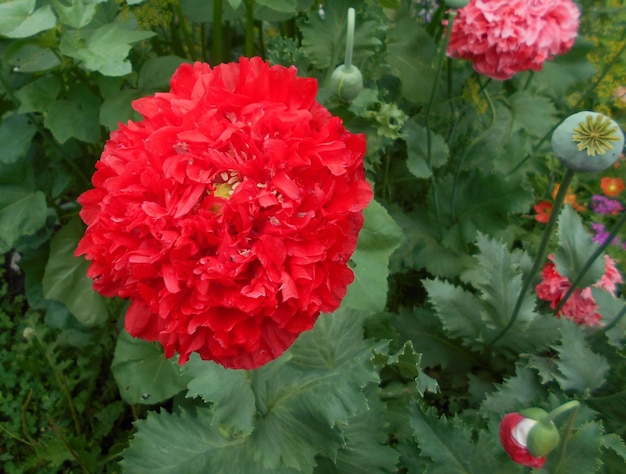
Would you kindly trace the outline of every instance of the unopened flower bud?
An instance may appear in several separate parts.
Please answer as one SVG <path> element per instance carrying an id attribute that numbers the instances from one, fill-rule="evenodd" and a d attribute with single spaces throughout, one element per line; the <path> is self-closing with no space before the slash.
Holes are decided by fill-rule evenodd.
<path id="1" fill-rule="evenodd" d="M 545 456 L 555 449 L 558 445 L 560 441 L 560 436 L 558 430 L 552 420 L 544 421 L 547 415 L 546 411 L 539 408 L 528 408 L 520 412 L 521 415 L 536 422 L 529 431 L 527 436 L 526 443 L 528 450 L 532 456 L 539 457 Z"/>
<path id="2" fill-rule="evenodd" d="M 26 327 L 23 331 L 23 337 L 29 342 L 36 336 L 34 329 L 30 327 Z"/>
<path id="3" fill-rule="evenodd" d="M 604 115 L 588 111 L 583 111 L 570 116 L 557 127 L 552 136 L 552 147 L 556 157 L 567 167 L 573 171 L 594 172 L 601 171 L 613 165 L 621 155 L 624 144 L 624 136 L 617 123 Z"/>

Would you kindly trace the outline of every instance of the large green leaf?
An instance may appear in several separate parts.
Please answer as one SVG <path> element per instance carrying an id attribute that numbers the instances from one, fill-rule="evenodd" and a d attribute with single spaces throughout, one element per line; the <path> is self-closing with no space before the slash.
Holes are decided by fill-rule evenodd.
<path id="1" fill-rule="evenodd" d="M 518 366 L 515 375 L 507 379 L 498 387 L 497 391 L 488 394 L 481 406 L 481 412 L 492 412 L 500 415 L 509 412 L 513 412 L 529 406 L 533 406 L 541 392 L 541 386 L 536 375 L 532 370 Z"/>
<path id="2" fill-rule="evenodd" d="M 19 113 L 40 112 L 44 112 L 48 105 L 57 98 L 61 90 L 61 81 L 56 75 L 46 75 L 29 83 L 21 88 L 15 93 L 20 102 Z"/>
<path id="3" fill-rule="evenodd" d="M 57 20 L 49 4 L 36 10 L 36 0 L 10 0 L 0 4 L 0 36 L 6 36 L 12 38 L 25 38 L 54 27 Z"/>
<path id="4" fill-rule="evenodd" d="M 428 160 L 428 144 L 427 129 L 417 124 L 412 120 L 405 123 L 405 128 L 407 147 L 407 167 L 412 174 L 419 178 L 430 178 L 434 169 L 444 165 L 447 161 L 449 152 L 448 147 L 443 137 L 431 132 L 431 151 L 430 160 Z"/>
<path id="5" fill-rule="evenodd" d="M 53 238 L 50 245 L 50 255 L 43 278 L 43 284 L 44 296 L 48 299 L 59 301 L 65 304 L 71 313 L 83 324 L 87 326 L 93 326 L 101 324 L 108 319 L 108 312 L 103 297 L 92 288 L 92 281 L 87 276 L 87 270 L 90 264 L 82 257 L 74 257 L 74 251 L 79 240 L 83 233 L 83 227 L 79 219 L 75 218 L 66 224 Z"/>
<path id="6" fill-rule="evenodd" d="M 368 409 L 360 411 L 351 417 L 347 425 L 342 425 L 341 429 L 346 439 L 346 444 L 340 448 L 335 461 L 325 458 L 319 458 L 315 473 L 320 474 L 380 474 L 396 472 L 396 464 L 400 454 L 385 443 L 387 439 L 385 423 L 385 406 L 380 400 L 377 386 L 373 384 L 367 388 Z"/>
<path id="7" fill-rule="evenodd" d="M 508 471 L 499 471 L 494 455 L 496 444 L 483 442 L 480 446 L 475 445 L 470 429 L 456 421 L 447 420 L 443 417 L 438 418 L 433 409 L 426 410 L 416 406 L 411 413 L 409 421 L 415 433 L 415 438 L 422 455 L 431 458 L 433 462 L 429 466 L 427 470 L 428 474 L 471 474 L 479 472 L 487 472 L 491 473 Z"/>
<path id="8" fill-rule="evenodd" d="M 44 194 L 39 191 L 33 191 L 27 188 L 17 186 L 5 185 L 0 185 L 0 253 L 7 253 L 20 237 L 33 234 L 45 225 L 47 210 L 46 200 Z"/>
<path id="9" fill-rule="evenodd" d="M 215 403 L 211 410 L 197 409 L 193 417 L 180 409 L 181 415 L 149 415 L 146 421 L 137 423 L 138 432 L 124 453 L 123 465 L 127 472 L 186 472 L 280 473 L 303 472 L 312 473 L 318 455 L 335 460 L 339 449 L 345 444 L 345 436 L 341 431 L 353 416 L 368 408 L 363 388 L 379 380 L 370 362 L 371 346 L 362 339 L 363 314 L 341 310 L 332 315 L 321 316 L 313 330 L 303 334 L 284 356 L 256 370 L 249 372 L 254 399 L 246 395 L 238 397 L 243 411 L 255 413 L 253 432 L 249 436 L 220 424 L 216 420 L 233 419 L 234 404 L 226 399 L 228 390 L 209 386 L 210 382 L 218 383 L 219 369 L 190 383 L 194 395 L 210 392 L 208 398 Z M 247 383 L 240 375 L 228 375 L 234 378 L 225 384 L 232 389 L 244 388 Z"/>
<path id="10" fill-rule="evenodd" d="M 198 409 L 191 412 L 181 409 L 178 414 L 171 414 L 164 410 L 159 413 L 150 411 L 146 419 L 135 422 L 137 431 L 128 448 L 123 453 L 121 464 L 126 473 L 177 474 L 238 473 L 253 474 L 294 474 L 300 472 L 289 468 L 267 469 L 254 460 L 253 453 L 245 443 L 245 438 L 226 438 L 218 426 L 213 424 L 210 409 Z"/>
<path id="11" fill-rule="evenodd" d="M 382 310 L 386 303 L 387 291 L 387 284 L 389 257 L 400 243 L 402 238 L 402 232 L 387 212 L 378 202 L 372 201 L 364 212 L 365 221 L 364 226 L 360 233 L 357 247 L 351 259 L 355 276 L 354 281 L 348 288 L 347 294 L 343 302 L 343 306 L 368 311 Z"/>
<path id="12" fill-rule="evenodd" d="M 548 457 L 545 468 L 548 472 L 556 474 L 587 474 L 597 472 L 597 469 L 602 465 L 602 461 L 600 457 L 600 451 L 602 440 L 602 426 L 600 422 L 588 422 L 580 426 L 569 438 L 562 454 L 558 447 L 554 455 Z"/>
<path id="13" fill-rule="evenodd" d="M 25 73 L 46 71 L 58 67 L 62 62 L 51 48 L 44 48 L 32 43 L 22 44 L 5 57 L 6 61 L 14 71 Z"/>
<path id="14" fill-rule="evenodd" d="M 508 103 L 511 109 L 512 116 L 513 120 L 512 125 L 512 131 L 523 130 L 529 135 L 535 137 L 542 137 L 549 131 L 556 121 L 556 111 L 550 99 L 525 91 L 517 91 L 508 98 Z"/>
<path id="15" fill-rule="evenodd" d="M 560 244 L 554 253 L 554 260 L 558 272 L 573 282 L 580 274 L 589 257 L 597 250 L 598 245 L 592 241 L 590 236 L 584 226 L 580 217 L 571 206 L 565 205 L 559 216 L 557 233 Z M 578 285 L 579 289 L 588 287 L 599 281 L 604 273 L 605 263 L 603 258 L 597 258 L 586 272 Z"/>
<path id="16" fill-rule="evenodd" d="M 63 143 L 72 138 L 89 143 L 97 143 L 101 138 L 99 116 L 100 100 L 90 90 L 78 84 L 69 91 L 67 100 L 56 100 L 50 103 L 46 110 L 44 118 L 44 124 L 52 133 L 57 141 Z"/>
<path id="17" fill-rule="evenodd" d="M 95 15 L 97 4 L 104 2 L 108 0 L 53 0 L 54 6 L 60 17 L 62 23 L 73 28 L 81 28 L 89 24 Z"/>
<path id="18" fill-rule="evenodd" d="M 131 337 L 126 331 L 122 331 L 117 341 L 111 368 L 123 400 L 131 404 L 152 404 L 159 403 L 170 398 L 185 388 L 187 379 L 181 375 L 181 369 L 175 359 L 166 359 L 162 349 L 158 343 L 146 341 Z"/>
<path id="19" fill-rule="evenodd" d="M 400 78 L 403 97 L 413 102 L 424 103 L 429 100 L 433 83 L 435 79 L 435 71 L 433 65 L 436 54 L 436 46 L 428 33 L 411 18 L 403 17 L 388 32 L 388 53 L 387 60 L 390 64 L 395 75 Z"/>
<path id="20" fill-rule="evenodd" d="M 63 35 L 60 47 L 63 54 L 81 61 L 83 65 L 87 70 L 99 72 L 106 76 L 123 76 L 132 72 L 132 66 L 127 57 L 133 43 L 152 37 L 154 33 L 146 31 L 131 30 L 122 27 L 115 23 L 108 23 L 95 30 L 92 34 L 84 35 L 78 31 L 71 34 L 67 33 Z"/>
<path id="21" fill-rule="evenodd" d="M 361 389 L 369 383 L 379 381 L 370 361 L 372 348 L 363 340 L 362 333 L 363 314 L 347 310 L 339 310 L 333 314 L 320 317 L 313 331 L 302 334 L 289 352 L 291 359 L 283 364 L 278 360 L 253 372 L 253 387 L 261 416 L 249 440 L 255 447 L 255 456 L 265 467 L 276 468 L 284 465 L 311 473 L 317 453 L 333 460 L 340 445 L 344 442 L 342 434 L 336 427 L 337 423 L 347 423 L 350 416 L 367 407 L 366 399 Z"/>
<path id="22" fill-rule="evenodd" d="M 0 142 L 2 146 L 0 153 L 0 162 L 8 164 L 13 163 L 26 154 L 31 145 L 31 142 L 36 132 L 36 128 L 25 115 L 11 115 L 4 118 L 0 123 Z"/>
<path id="23" fill-rule="evenodd" d="M 183 367 L 184 376 L 191 378 L 188 387 L 187 397 L 200 397 L 205 401 L 213 404 L 214 415 L 212 423 L 231 428 L 244 435 L 248 435 L 253 430 L 253 418 L 256 412 L 255 398 L 251 386 L 251 377 L 249 372 L 244 370 L 233 370 L 227 369 L 211 361 L 204 361 L 194 354 Z"/>
<path id="24" fill-rule="evenodd" d="M 564 391 L 572 390 L 581 395 L 587 397 L 595 390 L 599 388 L 604 384 L 607 374 L 611 367 L 605 357 L 592 351 L 586 342 L 582 328 L 569 321 L 561 328 L 562 336 L 561 345 L 554 347 L 559 354 L 559 358 L 556 362 L 560 374 L 555 377 Z"/>

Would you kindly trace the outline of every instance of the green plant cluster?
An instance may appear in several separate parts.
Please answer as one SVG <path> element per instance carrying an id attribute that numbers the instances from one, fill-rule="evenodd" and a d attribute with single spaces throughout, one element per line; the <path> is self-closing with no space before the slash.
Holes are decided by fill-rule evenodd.
<path id="1" fill-rule="evenodd" d="M 551 132 L 571 113 L 604 105 L 624 129 L 623 110 L 599 92 L 605 78 L 626 67 L 625 17 L 610 14 L 614 1 L 579 2 L 583 15 L 581 33 L 571 51 L 545 64 L 543 72 L 521 73 L 504 83 L 480 76 L 466 63 L 444 57 L 446 5 L 441 1 L 429 22 L 415 14 L 415 2 L 404 0 L 127 0 L 6 0 L 0 2 L 0 251 L 5 256 L 0 277 L 0 462 L 6 472 L 317 473 L 512 473 L 529 471 L 511 461 L 497 439 L 501 416 L 535 406 L 550 411 L 569 400 L 579 400 L 581 409 L 557 425 L 563 442 L 549 456 L 542 473 L 622 473 L 626 464 L 626 365 L 624 299 L 593 288 L 605 326 L 586 328 L 559 317 L 533 293 L 540 278 L 531 271 L 545 226 L 534 218 L 533 204 L 548 197 L 565 172 L 549 147 Z M 295 65 L 300 75 L 319 79 L 318 99 L 352 131 L 367 134 L 366 173 L 375 191 L 351 264 L 356 278 L 338 312 L 320 317 L 314 329 L 302 335 L 284 356 L 254 371 L 229 370 L 194 357 L 183 366 L 164 358 L 160 345 L 131 338 L 122 330 L 125 302 L 107 299 L 94 292 L 86 275 L 88 263 L 72 254 L 84 230 L 75 198 L 90 186 L 89 178 L 109 133 L 122 121 L 141 119 L 131 108 L 132 100 L 167 88 L 174 69 L 184 61 L 228 62 L 242 55 L 261 55 L 275 64 Z M 579 285 L 590 286 L 602 276 L 602 265 L 586 263 L 603 252 L 591 239 L 589 211 L 566 206 L 555 217 L 558 231 L 547 241 L 560 273 L 574 281 L 588 265 Z M 356 8 L 353 63 L 363 75 L 364 87 L 349 103 L 330 87 L 332 73 L 344 58 L 347 8 Z M 572 185 L 581 200 L 599 192 L 600 175 L 575 175 Z M 615 53 L 596 61 L 598 18 L 613 40 L 600 41 Z M 622 273 L 626 273 L 622 250 L 609 248 Z M 606 171 L 608 176 L 623 176 L 626 165 Z"/>

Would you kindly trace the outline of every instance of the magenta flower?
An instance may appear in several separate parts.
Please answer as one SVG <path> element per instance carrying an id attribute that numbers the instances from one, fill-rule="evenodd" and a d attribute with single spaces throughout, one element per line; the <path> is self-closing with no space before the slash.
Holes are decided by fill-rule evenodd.
<path id="1" fill-rule="evenodd" d="M 614 215 L 624 210 L 624 208 L 621 202 L 617 200 L 610 199 L 604 196 L 600 195 L 593 195 L 591 199 L 590 208 L 595 212 L 599 214 L 608 215 Z"/>

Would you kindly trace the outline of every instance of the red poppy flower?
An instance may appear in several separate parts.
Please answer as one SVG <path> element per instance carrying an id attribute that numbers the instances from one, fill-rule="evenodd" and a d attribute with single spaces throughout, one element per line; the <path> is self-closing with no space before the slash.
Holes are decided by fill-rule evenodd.
<path id="1" fill-rule="evenodd" d="M 466 6 L 458 10 L 458 15 L 454 23 L 447 52 L 450 57 L 469 59 L 476 71 L 494 79 L 501 80 L 509 79 L 520 71 L 541 70 L 544 62 L 551 59 L 555 55 L 563 54 L 571 48 L 577 35 L 580 13 L 573 0 L 535 0 L 531 2 L 524 0 L 471 0 Z"/>
<path id="2" fill-rule="evenodd" d="M 601 180 L 601 188 L 603 192 L 606 196 L 613 197 L 619 195 L 625 189 L 625 185 L 623 179 L 619 177 L 614 178 L 608 177 L 603 177 Z"/>
<path id="3" fill-rule="evenodd" d="M 518 413 L 509 413 L 503 417 L 500 426 L 499 435 L 502 446 L 513 461 L 522 465 L 534 468 L 541 468 L 544 464 L 546 460 L 545 456 L 538 457 L 534 456 L 529 452 L 528 445 L 528 438 L 530 430 L 538 423 L 535 420 L 525 417 Z"/>
<path id="4" fill-rule="evenodd" d="M 88 227 L 75 252 L 91 261 L 88 274 L 94 281 L 94 288 L 105 295 L 131 299 L 124 326 L 132 336 L 160 341 L 168 358 L 178 351 L 183 364 L 192 352 L 230 368 L 255 368 L 281 355 L 303 331 L 310 329 L 321 312 L 333 312 L 339 305 L 354 274 L 347 266 L 363 222 L 362 212 L 373 196 L 364 174 L 365 137 L 348 133 L 341 122 L 316 101 L 317 81 L 309 78 L 296 78 L 296 69 L 270 65 L 259 58 L 243 58 L 237 63 L 222 64 L 212 69 L 207 63 L 183 64 L 172 77 L 170 91 L 134 101 L 133 106 L 145 119 L 119 126 L 107 142 L 92 180 L 94 188 L 80 196 L 81 216 Z"/>
<path id="5" fill-rule="evenodd" d="M 553 206 L 551 202 L 543 200 L 538 203 L 534 205 L 534 209 L 537 214 L 535 216 L 535 220 L 541 223 L 548 223 Z"/>

